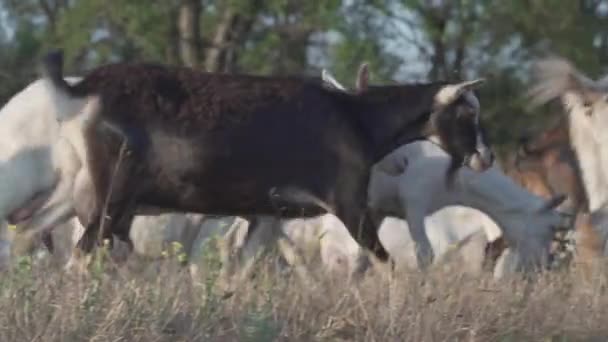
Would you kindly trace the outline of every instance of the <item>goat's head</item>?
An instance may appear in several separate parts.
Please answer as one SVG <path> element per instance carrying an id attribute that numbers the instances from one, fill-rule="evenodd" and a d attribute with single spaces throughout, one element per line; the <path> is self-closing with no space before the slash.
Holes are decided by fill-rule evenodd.
<path id="1" fill-rule="evenodd" d="M 476 171 L 482 171 L 490 167 L 495 159 L 492 151 L 489 147 L 486 135 L 481 124 L 479 100 L 472 91 L 484 83 L 483 79 L 446 84 L 438 90 L 434 97 L 433 116 L 434 129 L 436 133 L 429 139 L 443 148 L 454 157 L 452 165 L 448 171 L 449 179 L 455 170 L 461 166 L 465 165 Z M 369 90 L 369 67 L 367 63 L 362 63 L 358 70 L 355 90 L 349 90 L 340 83 L 327 71 L 323 69 L 322 76 L 325 85 L 329 87 L 354 94 L 360 94 Z"/>
<path id="2" fill-rule="evenodd" d="M 608 76 L 595 81 L 582 74 L 567 60 L 557 57 L 551 57 L 536 63 L 534 70 L 535 85 L 529 91 L 532 106 L 541 105 L 555 99 L 559 99 L 570 117 L 570 124 L 582 125 L 589 128 L 588 137 L 603 140 L 603 133 L 608 125 Z"/>

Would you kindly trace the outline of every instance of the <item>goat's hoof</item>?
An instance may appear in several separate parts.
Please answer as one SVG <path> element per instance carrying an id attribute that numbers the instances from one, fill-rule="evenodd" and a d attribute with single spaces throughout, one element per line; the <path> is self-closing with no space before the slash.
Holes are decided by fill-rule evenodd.
<path id="1" fill-rule="evenodd" d="M 216 296 L 223 300 L 229 299 L 230 298 L 235 294 L 235 290 L 233 289 L 221 287 L 216 287 L 215 291 Z"/>
<path id="2" fill-rule="evenodd" d="M 232 297 L 236 291 L 235 287 L 230 285 L 232 284 L 228 281 L 224 280 L 219 279 L 221 280 L 216 281 L 215 285 L 213 287 L 213 293 L 218 297 L 224 300 Z"/>
<path id="3" fill-rule="evenodd" d="M 224 291 L 224 293 L 219 297 L 223 300 L 226 300 L 230 298 L 234 295 L 234 291 Z"/>

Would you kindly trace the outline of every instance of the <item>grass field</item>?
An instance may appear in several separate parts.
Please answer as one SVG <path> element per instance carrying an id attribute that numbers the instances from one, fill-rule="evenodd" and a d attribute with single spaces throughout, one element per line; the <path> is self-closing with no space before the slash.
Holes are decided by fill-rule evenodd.
<path id="1" fill-rule="evenodd" d="M 413 273 L 392 275 L 385 271 L 375 270 L 358 284 L 349 284 L 343 280 L 315 274 L 309 285 L 305 285 L 289 271 L 278 271 L 276 262 L 267 257 L 257 264 L 254 279 L 245 285 L 231 298 L 223 299 L 214 294 L 213 285 L 218 273 L 219 263 L 212 249 L 201 262 L 201 277 L 193 282 L 186 268 L 179 267 L 177 260 L 148 263 L 132 260 L 128 265 L 117 268 L 109 263 L 93 263 L 88 275 L 69 275 L 43 261 L 33 263 L 28 259 L 23 259 L 10 271 L 2 275 L 0 282 L 0 341 L 323 341 L 608 341 L 608 299 L 606 295 L 607 276 L 603 274 L 585 283 L 577 270 L 540 275 L 534 280 L 512 279 L 498 283 L 488 277 L 474 278 L 461 275 L 454 271 L 435 271 L 425 275 Z"/>

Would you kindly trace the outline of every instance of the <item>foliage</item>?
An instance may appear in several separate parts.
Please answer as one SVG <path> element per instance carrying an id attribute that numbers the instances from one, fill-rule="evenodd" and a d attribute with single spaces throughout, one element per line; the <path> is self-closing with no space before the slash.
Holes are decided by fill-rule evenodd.
<path id="1" fill-rule="evenodd" d="M 557 113 L 533 113 L 526 110 L 524 91 L 527 85 L 530 64 L 537 57 L 554 53 L 570 58 L 583 70 L 598 77 L 608 59 L 608 4 L 597 0 L 534 0 L 493 1 L 479 0 L 309 0 L 232 0 L 228 1 L 208 0 L 0 0 L 0 31 L 0 100 L 4 100 L 35 78 L 37 61 L 42 53 L 52 47 L 63 47 L 68 57 L 68 70 L 73 73 L 81 73 L 94 66 L 111 61 L 150 61 L 188 65 L 183 49 L 191 44 L 198 67 L 225 72 L 239 72 L 261 74 L 319 74 L 321 68 L 329 68 L 344 84 L 352 85 L 358 65 L 363 61 L 370 62 L 373 83 L 377 83 L 485 77 L 489 82 L 480 92 L 486 125 L 490 128 L 492 142 L 499 147 L 508 147 L 524 129 L 542 124 Z M 190 32 L 200 44 L 184 41 L 184 30 L 180 17 L 185 8 L 199 20 L 191 24 Z"/>

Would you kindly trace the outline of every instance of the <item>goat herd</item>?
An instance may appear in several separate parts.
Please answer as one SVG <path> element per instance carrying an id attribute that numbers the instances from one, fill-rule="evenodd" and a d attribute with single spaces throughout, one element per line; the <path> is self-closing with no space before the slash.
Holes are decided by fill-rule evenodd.
<path id="1" fill-rule="evenodd" d="M 322 261 L 329 270 L 360 274 L 369 266 L 368 252 L 383 261 L 423 269 L 459 254 L 464 260 L 462 271 L 478 272 L 489 266 L 495 276 L 547 267 L 562 254 L 556 240 L 573 244 L 575 260 L 591 260 L 603 254 L 606 205 L 608 197 L 608 152 L 600 147 L 608 138 L 608 80 L 590 81 L 562 58 L 539 61 L 534 67 L 534 85 L 529 92 L 532 105 L 540 105 L 559 98 L 565 113 L 559 124 L 536 136 L 524 137 L 513 163 L 505 166 L 510 177 L 499 169 L 484 134 L 480 103 L 473 91 L 484 81 L 369 86 L 367 65 L 360 67 L 355 89 L 347 89 L 324 70 L 321 78 L 236 75 L 208 73 L 181 67 L 139 63 L 98 66 L 84 77 L 64 77 L 62 52 L 50 52 L 43 60 L 43 76 L 10 99 L 0 111 L 1 180 L 0 215 L 28 241 L 41 241 L 53 254 L 66 254 L 66 267 L 80 266 L 104 239 L 140 254 L 154 254 L 146 244 L 152 231 L 162 229 L 160 242 L 180 241 L 192 259 L 203 240 L 215 232 L 222 235 L 223 278 L 226 284 L 239 283 L 231 277 L 245 277 L 258 251 L 277 242 L 284 254 L 300 254 L 302 243 L 318 243 Z M 8 265 L 10 242 L 3 244 L 3 265 Z M 6 223 L 1 237 L 8 239 Z"/>

